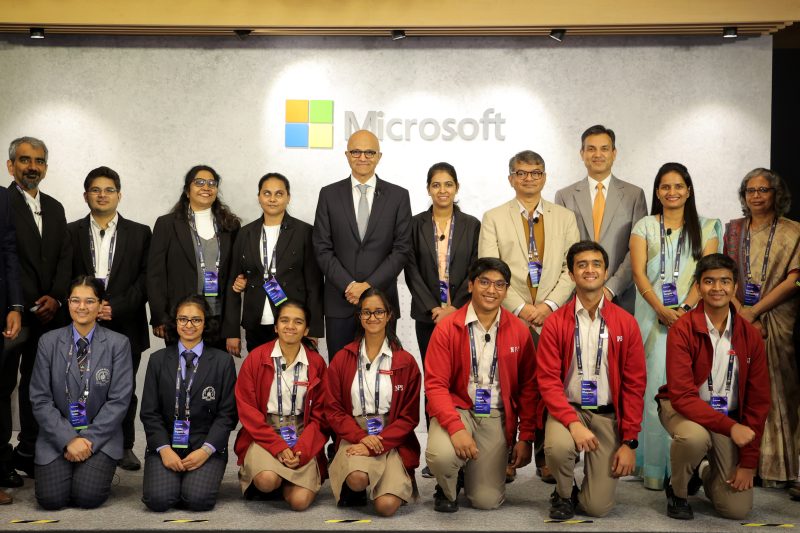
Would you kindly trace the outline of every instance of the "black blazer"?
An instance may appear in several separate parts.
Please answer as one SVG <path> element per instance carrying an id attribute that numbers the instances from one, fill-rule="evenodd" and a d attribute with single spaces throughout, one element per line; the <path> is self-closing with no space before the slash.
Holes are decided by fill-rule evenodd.
<path id="1" fill-rule="evenodd" d="M 195 246 L 188 221 L 180 218 L 174 213 L 169 213 L 158 218 L 154 226 L 151 244 L 148 255 L 147 272 L 147 293 L 151 314 L 151 324 L 155 326 L 167 324 L 173 307 L 180 299 L 197 292 L 197 267 L 195 255 Z M 232 250 L 238 229 L 233 231 L 227 231 L 220 227 L 220 249 L 219 287 L 223 302 L 222 317 L 225 313 L 224 302 L 224 288 L 231 284 L 235 276 L 231 277 L 231 266 Z M 235 330 L 221 332 L 222 338 L 239 337 L 238 324 Z"/>
<path id="2" fill-rule="evenodd" d="M 432 324 L 431 309 L 440 305 L 439 294 L 439 286 L 438 259 L 434 242 L 434 232 L 431 207 L 413 217 L 411 226 L 412 258 L 404 270 L 406 282 L 412 294 L 411 316 L 414 320 Z M 451 304 L 458 309 L 470 300 L 468 289 L 468 267 L 478 258 L 478 242 L 480 230 L 480 222 L 474 217 L 454 208 L 454 233 L 451 247 L 450 282 Z"/>
<path id="3" fill-rule="evenodd" d="M 206 441 L 216 448 L 217 453 L 227 456 L 227 447 L 230 433 L 238 423 L 235 396 L 236 371 L 233 359 L 228 353 L 205 345 L 197 367 L 190 394 L 190 438 L 187 453 L 199 449 Z M 176 343 L 150 355 L 141 399 L 140 418 L 146 433 L 147 453 L 155 453 L 158 447 L 171 444 L 175 404 L 176 375 L 178 367 L 178 347 Z"/>
<path id="4" fill-rule="evenodd" d="M 313 243 L 319 265 L 325 277 L 324 307 L 326 316 L 336 318 L 353 317 L 354 307 L 343 297 L 347 286 L 351 281 L 368 282 L 386 293 L 397 317 L 401 317 L 396 283 L 397 278 L 410 258 L 410 226 L 411 216 L 409 195 L 406 189 L 377 178 L 376 188 L 365 237 L 363 243 L 359 238 L 350 177 L 321 188 L 316 211 L 313 234 Z"/>
<path id="5" fill-rule="evenodd" d="M 48 295 L 59 301 L 62 305 L 53 320 L 47 325 L 47 329 L 54 328 L 66 324 L 67 320 L 65 311 L 68 286 L 70 282 L 72 249 L 66 230 L 66 220 L 63 205 L 50 196 L 39 191 L 42 214 L 42 235 L 38 232 L 33 215 L 21 194 L 13 181 L 8 190 L 13 217 L 16 223 L 17 251 L 20 264 L 22 289 L 25 309 L 22 320 L 26 323 L 37 320 L 34 314 L 28 311 L 41 296 Z"/>
<path id="6" fill-rule="evenodd" d="M 6 316 L 8 307 L 12 305 L 23 305 L 22 287 L 20 281 L 20 269 L 16 245 L 16 232 L 9 202 L 9 194 L 6 188 L 0 186 L 0 318 L 4 318 L 1 324 L 5 324 L 4 317 Z M 2 345 L 2 339 L 0 339 L 0 345 Z"/>
<path id="7" fill-rule="evenodd" d="M 141 353 L 150 347 L 145 304 L 147 300 L 146 293 L 146 278 L 147 258 L 151 237 L 150 227 L 126 219 L 119 215 L 116 233 L 115 249 L 107 292 L 107 297 L 112 309 L 112 321 L 102 321 L 103 326 L 126 336 L 130 339 L 132 353 Z M 95 275 L 89 244 L 91 229 L 89 215 L 66 225 L 73 251 L 72 264 L 72 278 L 82 275 Z"/>
<path id="8" fill-rule="evenodd" d="M 324 337 L 323 308 L 323 277 L 316 260 L 312 244 L 312 226 L 285 213 L 276 247 L 276 277 L 288 298 L 304 302 L 310 310 L 309 334 L 313 337 Z M 262 216 L 239 230 L 234 246 L 231 281 L 226 289 L 225 322 L 224 330 L 229 331 L 235 330 L 240 324 L 246 329 L 251 329 L 259 326 L 265 303 L 270 304 L 274 317 L 278 313 L 263 290 L 264 268 L 261 257 Z M 242 295 L 231 290 L 233 280 L 240 272 L 247 275 L 247 286 L 242 307 Z"/>

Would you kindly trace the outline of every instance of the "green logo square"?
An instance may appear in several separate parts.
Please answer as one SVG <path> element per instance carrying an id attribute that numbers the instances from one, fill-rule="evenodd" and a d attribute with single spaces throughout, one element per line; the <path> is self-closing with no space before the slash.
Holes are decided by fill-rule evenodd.
<path id="1" fill-rule="evenodd" d="M 310 108 L 310 122 L 318 124 L 333 124 L 333 100 L 310 100 L 309 106 Z"/>

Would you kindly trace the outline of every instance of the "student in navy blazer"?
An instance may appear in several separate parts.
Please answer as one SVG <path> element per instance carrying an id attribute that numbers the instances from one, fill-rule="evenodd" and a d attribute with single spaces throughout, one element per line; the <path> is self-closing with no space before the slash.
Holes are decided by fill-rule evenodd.
<path id="1" fill-rule="evenodd" d="M 36 499 L 41 507 L 50 510 L 71 506 L 93 508 L 100 506 L 108 497 L 117 462 L 123 455 L 122 422 L 127 410 L 132 390 L 132 377 L 130 345 L 127 337 L 97 325 L 97 319 L 104 296 L 103 282 L 88 276 L 82 276 L 71 282 L 68 304 L 72 325 L 45 333 L 40 339 L 30 389 L 33 411 L 40 428 L 36 443 L 35 457 Z"/>

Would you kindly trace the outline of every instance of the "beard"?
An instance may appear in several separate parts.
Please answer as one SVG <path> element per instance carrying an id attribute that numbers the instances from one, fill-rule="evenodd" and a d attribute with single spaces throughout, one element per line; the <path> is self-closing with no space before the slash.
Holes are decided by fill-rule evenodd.
<path id="1" fill-rule="evenodd" d="M 36 172 L 30 172 L 22 175 L 21 179 L 19 180 L 20 184 L 24 189 L 29 190 L 37 189 L 38 185 L 42 178 L 40 173 Z"/>

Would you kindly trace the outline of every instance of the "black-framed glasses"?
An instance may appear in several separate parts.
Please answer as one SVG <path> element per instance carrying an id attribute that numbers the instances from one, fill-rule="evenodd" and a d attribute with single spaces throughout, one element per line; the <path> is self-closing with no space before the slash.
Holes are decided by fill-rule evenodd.
<path id="1" fill-rule="evenodd" d="M 374 150 L 364 150 L 355 149 L 347 151 L 351 157 L 355 159 L 359 159 L 363 155 L 368 159 L 372 159 L 376 156 L 378 152 Z"/>
<path id="2" fill-rule="evenodd" d="M 117 193 L 119 191 L 113 187 L 99 188 L 101 187 L 90 187 L 87 192 L 93 195 L 99 195 L 101 192 L 110 195 Z"/>
<path id="3" fill-rule="evenodd" d="M 510 284 L 504 280 L 491 280 L 485 277 L 478 277 L 477 281 L 480 287 L 484 288 L 488 288 L 490 285 L 494 285 L 495 289 L 501 291 L 505 290 Z"/>
<path id="4" fill-rule="evenodd" d="M 764 195 L 775 190 L 775 187 L 759 187 L 757 188 L 749 187 L 745 189 L 745 195 L 753 195 L 757 192 L 762 195 Z"/>
<path id="5" fill-rule="evenodd" d="M 192 326 L 197 327 L 203 324 L 204 319 L 200 317 L 192 317 L 180 316 L 176 318 L 177 325 L 185 326 L 190 323 Z"/>
<path id="6" fill-rule="evenodd" d="M 541 179 L 545 174 L 545 172 L 540 170 L 527 171 L 523 170 L 516 170 L 510 174 L 520 179 L 525 179 L 526 177 L 530 177 L 533 179 Z"/>
<path id="7" fill-rule="evenodd" d="M 213 189 L 218 187 L 218 181 L 214 179 L 195 178 L 192 183 L 199 188 L 201 188 L 207 185 L 208 187 Z"/>
<path id="8" fill-rule="evenodd" d="M 387 314 L 386 310 L 382 308 L 379 308 L 372 311 L 365 309 L 363 309 L 357 312 L 357 315 L 363 320 L 368 320 L 374 316 L 377 320 L 381 320 L 385 318 Z"/>

